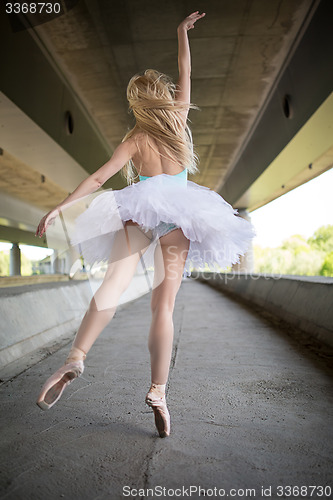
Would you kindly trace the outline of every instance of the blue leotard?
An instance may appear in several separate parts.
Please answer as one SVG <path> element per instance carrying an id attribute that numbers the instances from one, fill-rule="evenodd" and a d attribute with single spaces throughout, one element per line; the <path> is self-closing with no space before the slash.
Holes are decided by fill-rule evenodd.
<path id="1" fill-rule="evenodd" d="M 184 169 L 184 170 L 177 174 L 170 175 L 170 174 L 163 174 L 165 175 L 169 175 L 172 177 L 175 177 L 183 179 L 187 179 L 187 168 Z M 143 176 L 139 175 L 140 182 L 147 179 L 152 177 L 154 176 Z M 157 174 L 160 175 L 164 175 L 162 174 Z"/>

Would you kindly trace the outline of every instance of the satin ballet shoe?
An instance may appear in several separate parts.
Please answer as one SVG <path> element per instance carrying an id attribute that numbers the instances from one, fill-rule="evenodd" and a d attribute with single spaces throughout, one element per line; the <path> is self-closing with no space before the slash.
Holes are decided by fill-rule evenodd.
<path id="1" fill-rule="evenodd" d="M 160 437 L 162 438 L 166 437 L 170 435 L 170 415 L 167 407 L 166 402 L 165 396 L 160 397 L 155 394 L 150 390 L 147 394 L 145 400 L 146 404 L 152 408 L 154 413 L 155 423 L 158 432 Z"/>
<path id="2" fill-rule="evenodd" d="M 51 376 L 45 383 L 38 397 L 37 404 L 41 409 L 46 410 L 50 409 L 60 398 L 66 386 L 68 386 L 74 379 L 78 377 L 83 373 L 84 369 L 84 365 L 82 360 L 77 360 L 64 365 Z"/>

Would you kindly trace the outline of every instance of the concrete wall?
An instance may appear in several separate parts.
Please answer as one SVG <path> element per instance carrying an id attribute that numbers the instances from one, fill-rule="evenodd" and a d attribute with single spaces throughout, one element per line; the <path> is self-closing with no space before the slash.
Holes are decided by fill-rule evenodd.
<path id="1" fill-rule="evenodd" d="M 74 335 L 81 321 L 93 295 L 101 283 L 101 280 L 85 280 L 20 286 L 0 289 L 0 315 L 1 319 L 0 334 L 0 378 L 4 378 L 3 374 L 11 373 L 15 374 L 15 370 L 8 369 L 8 365 L 31 353 L 65 337 L 69 341 Z M 119 305 L 127 303 L 148 292 L 151 284 L 151 272 L 148 277 L 143 274 L 139 274 L 134 277 L 130 286 L 121 297 Z"/>
<path id="2" fill-rule="evenodd" d="M 192 273 L 192 278 L 197 279 L 223 291 L 242 298 L 251 303 L 259 305 L 289 323 L 299 328 L 326 345 L 333 347 L 333 278 L 317 276 L 270 275 L 239 273 L 216 273 L 202 272 L 200 273 Z"/>

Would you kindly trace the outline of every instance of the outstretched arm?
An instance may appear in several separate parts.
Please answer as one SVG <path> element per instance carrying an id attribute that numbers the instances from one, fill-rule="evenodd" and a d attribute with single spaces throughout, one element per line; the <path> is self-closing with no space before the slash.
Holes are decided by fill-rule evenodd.
<path id="1" fill-rule="evenodd" d="M 115 150 L 110 160 L 107 162 L 95 172 L 79 184 L 75 190 L 64 200 L 42 218 L 37 228 L 35 235 L 41 237 L 48 227 L 60 213 L 60 210 L 67 208 L 81 198 L 94 192 L 102 186 L 107 180 L 118 172 L 136 152 L 137 148 L 134 139 L 129 139 L 118 146 Z"/>
<path id="2" fill-rule="evenodd" d="M 185 18 L 180 24 L 177 29 L 178 41 L 178 61 L 179 77 L 177 87 L 176 99 L 186 103 L 190 104 L 190 99 L 191 83 L 190 79 L 191 75 L 191 58 L 190 49 L 187 31 L 194 28 L 194 23 L 198 20 L 205 16 L 205 13 L 199 14 L 198 10 Z M 182 113 L 185 124 L 188 114 L 188 110 Z"/>

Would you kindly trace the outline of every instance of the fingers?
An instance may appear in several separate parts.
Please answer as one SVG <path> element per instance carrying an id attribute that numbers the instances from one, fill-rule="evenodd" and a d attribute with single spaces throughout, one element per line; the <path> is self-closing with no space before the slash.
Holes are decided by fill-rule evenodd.
<path id="1" fill-rule="evenodd" d="M 197 12 L 194 12 L 187 17 L 196 17 L 194 18 L 198 19 L 205 16 L 205 13 L 199 14 L 199 11 L 195 11 Z"/>
<path id="2" fill-rule="evenodd" d="M 188 17 L 191 18 L 192 23 L 189 27 L 190 29 L 194 28 L 194 23 L 198 20 L 205 16 L 206 15 L 205 13 L 199 14 L 199 11 L 196 11 L 189 15 Z"/>
<path id="3" fill-rule="evenodd" d="M 39 224 L 36 231 L 35 236 L 37 236 L 41 237 L 42 233 L 43 225 L 43 219 L 42 219 Z"/>
<path id="4" fill-rule="evenodd" d="M 43 229 L 38 226 L 38 228 L 35 234 L 36 237 L 40 237 L 42 236 L 44 231 L 43 230 Z"/>
<path id="5" fill-rule="evenodd" d="M 35 235 L 41 237 L 47 229 L 49 225 L 54 225 L 55 223 L 56 216 L 60 214 L 58 209 L 54 209 L 44 216 L 39 223 Z"/>
<path id="6" fill-rule="evenodd" d="M 39 236 L 40 230 L 40 224 L 39 224 L 35 233 L 35 237 Z"/>
<path id="7" fill-rule="evenodd" d="M 41 237 L 45 231 L 46 227 L 46 223 L 45 220 L 42 219 L 39 224 L 36 231 L 35 235 L 37 238 L 37 236 Z"/>
<path id="8" fill-rule="evenodd" d="M 39 237 L 42 237 L 47 228 L 45 224 L 40 230 L 39 235 Z"/>
<path id="9" fill-rule="evenodd" d="M 206 15 L 205 13 L 199 14 L 199 11 L 196 11 L 187 16 L 182 22 L 179 26 L 181 26 L 185 28 L 186 30 L 193 29 L 194 27 L 194 23 Z"/>

